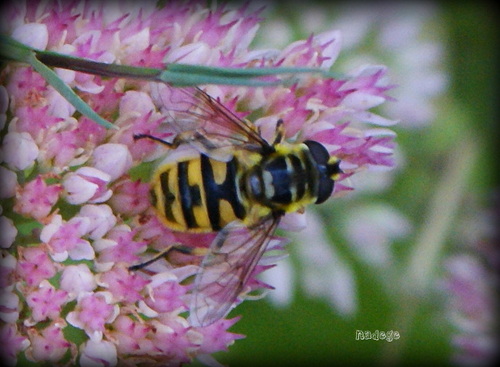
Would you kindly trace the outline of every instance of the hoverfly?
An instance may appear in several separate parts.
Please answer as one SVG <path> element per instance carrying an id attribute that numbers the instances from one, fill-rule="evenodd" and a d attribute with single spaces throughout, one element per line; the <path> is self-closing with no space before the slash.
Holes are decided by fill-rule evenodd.
<path id="1" fill-rule="evenodd" d="M 325 147 L 318 142 L 307 140 L 301 143 L 287 143 L 284 139 L 284 125 L 280 119 L 277 123 L 275 139 L 271 144 L 263 138 L 255 125 L 248 121 L 240 118 L 217 100 L 198 88 L 172 88 L 165 85 L 162 102 L 169 124 L 177 134 L 171 143 L 147 134 L 135 135 L 135 139 L 149 138 L 158 141 L 172 149 L 187 145 L 192 147 L 195 153 L 160 165 L 156 168 L 150 184 L 152 200 L 156 213 L 163 224 L 174 231 L 187 232 L 218 232 L 201 263 L 200 270 L 195 279 L 189 318 L 193 325 L 206 326 L 222 318 L 230 311 L 267 247 L 283 215 L 290 212 L 302 211 L 305 205 L 312 203 L 320 204 L 332 195 L 334 184 L 342 172 L 339 167 L 339 158 L 330 155 Z"/>

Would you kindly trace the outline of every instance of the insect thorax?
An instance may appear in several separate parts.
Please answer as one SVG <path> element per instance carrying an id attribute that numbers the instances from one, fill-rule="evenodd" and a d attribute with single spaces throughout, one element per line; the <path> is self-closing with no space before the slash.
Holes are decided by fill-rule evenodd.
<path id="1" fill-rule="evenodd" d="M 263 157 L 262 161 L 250 169 L 243 177 L 244 183 L 244 191 L 250 201 L 267 207 L 274 211 L 285 212 L 293 212 L 298 210 L 308 204 L 313 203 L 316 199 L 319 182 L 319 174 L 317 166 L 307 148 L 302 143 L 291 147 L 279 145 L 276 146 L 276 152 Z"/>

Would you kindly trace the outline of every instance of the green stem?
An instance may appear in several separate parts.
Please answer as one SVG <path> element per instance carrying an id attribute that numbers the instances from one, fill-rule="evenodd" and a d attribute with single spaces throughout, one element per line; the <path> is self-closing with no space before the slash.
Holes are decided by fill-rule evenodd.
<path id="1" fill-rule="evenodd" d="M 402 338 L 396 343 L 386 343 L 382 356 L 382 365 L 400 365 L 402 354 L 404 350 L 405 337 L 409 336 L 413 321 L 419 308 L 429 291 L 439 269 L 440 262 L 447 237 L 451 230 L 458 207 L 464 195 L 471 170 L 476 162 L 478 152 L 477 143 L 471 138 L 458 143 L 456 149 L 451 152 L 449 162 L 430 202 L 427 215 L 408 262 L 406 274 L 403 276 L 402 295 L 398 302 L 401 306 L 396 314 L 395 323 Z"/>
<path id="2" fill-rule="evenodd" d="M 209 66 L 173 63 L 166 65 L 164 69 L 136 67 L 127 65 L 109 64 L 93 61 L 48 51 L 35 51 L 37 59 L 49 66 L 63 68 L 100 76 L 124 78 L 131 78 L 168 83 L 175 86 L 189 86 L 205 84 L 243 85 L 248 86 L 269 86 L 292 82 L 294 79 L 276 82 L 259 79 L 260 77 L 283 74 L 320 73 L 332 78 L 334 74 L 318 69 L 312 68 L 277 67 L 273 68 L 226 68 Z"/>
<path id="3" fill-rule="evenodd" d="M 87 104 L 66 84 L 58 76 L 55 72 L 37 58 L 36 51 L 29 47 L 24 45 L 9 37 L 0 34 L 0 56 L 5 59 L 15 61 L 23 62 L 29 64 L 36 71 L 56 90 L 81 113 L 99 124 L 107 128 L 117 128 L 114 125 L 100 116 Z"/>
<path id="4" fill-rule="evenodd" d="M 49 51 L 36 50 L 20 43 L 5 35 L 0 35 L 0 55 L 3 59 L 30 63 L 30 54 L 34 53 L 39 61 L 48 66 L 68 69 L 100 76 L 124 78 L 131 78 L 168 83 L 175 86 L 182 86 L 206 84 L 218 84 L 235 85 L 258 86 L 275 85 L 279 83 L 291 83 L 293 79 L 286 79 L 280 82 L 268 81 L 258 78 L 266 76 L 285 74 L 319 73 L 324 77 L 342 79 L 343 75 L 317 68 L 295 67 L 226 68 L 222 67 L 173 63 L 166 65 L 164 69 L 136 67 L 127 65 L 109 64 L 93 61 Z"/>
<path id="5" fill-rule="evenodd" d="M 14 61 L 24 62 L 28 63 L 28 59 L 32 53 L 33 50 L 27 46 L 5 35 L 0 35 L 0 58 L 5 60 Z"/>
<path id="6" fill-rule="evenodd" d="M 407 275 L 408 282 L 413 285 L 414 290 L 424 293 L 428 291 L 432 280 L 435 276 L 447 236 L 451 229 L 456 212 L 465 192 L 472 167 L 475 165 L 477 154 L 477 144 L 471 138 L 458 143 L 456 149 L 451 152 L 450 161 L 444 175 L 440 181 L 429 207 L 426 220 L 423 224 L 422 231 L 416 242 L 413 253 L 410 258 Z"/>
<path id="7" fill-rule="evenodd" d="M 63 68 L 95 75 L 105 76 L 106 77 L 129 78 L 135 78 L 143 80 L 156 80 L 162 71 L 161 69 L 147 68 L 113 64 L 108 64 L 84 59 L 48 51 L 35 51 L 37 59 L 48 66 Z"/>
<path id="8" fill-rule="evenodd" d="M 70 87 L 65 84 L 49 66 L 73 70 L 90 74 L 108 77 L 131 78 L 167 83 L 173 86 L 191 86 L 205 84 L 215 84 L 257 86 L 269 86 L 294 82 L 292 78 L 281 81 L 269 81 L 259 78 L 265 76 L 284 74 L 311 73 L 319 73 L 327 77 L 335 77 L 335 74 L 316 68 L 292 68 L 288 67 L 266 68 L 225 68 L 199 65 L 169 64 L 163 69 L 136 67 L 132 66 L 102 63 L 48 51 L 37 50 L 23 44 L 5 35 L 0 35 L 0 59 L 27 63 L 43 76 L 48 83 L 52 86 L 81 113 L 107 128 L 115 128 L 115 126 L 102 118 L 91 109 Z"/>

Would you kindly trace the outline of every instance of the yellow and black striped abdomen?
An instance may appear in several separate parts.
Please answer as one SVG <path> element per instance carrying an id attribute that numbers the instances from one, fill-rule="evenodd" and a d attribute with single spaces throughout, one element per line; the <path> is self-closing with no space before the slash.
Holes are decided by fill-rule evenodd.
<path id="1" fill-rule="evenodd" d="M 218 231 L 231 221 L 238 219 L 244 219 L 248 209 L 241 197 L 239 185 L 239 167 L 236 159 L 226 162 L 221 162 L 200 154 L 199 156 L 191 159 L 164 164 L 157 169 L 153 178 L 151 191 L 156 209 L 162 222 L 171 229 L 184 232 L 203 232 Z"/>

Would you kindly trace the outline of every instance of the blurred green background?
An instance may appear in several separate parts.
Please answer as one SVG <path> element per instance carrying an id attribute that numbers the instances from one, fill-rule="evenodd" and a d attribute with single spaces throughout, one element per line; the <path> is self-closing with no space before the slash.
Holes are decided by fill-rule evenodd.
<path id="1" fill-rule="evenodd" d="M 451 340 L 456 330 L 446 315 L 447 293 L 439 290 L 439 283 L 445 275 L 443 263 L 447 257 L 461 252 L 474 253 L 474 246 L 464 249 L 455 239 L 460 233 L 477 230 L 467 219 L 488 208 L 493 192 L 497 187 L 498 129 L 496 117 L 498 56 L 498 35 L 496 12 L 491 5 L 481 2 L 460 2 L 456 4 L 433 4 L 437 13 L 423 31 L 423 38 L 440 43 L 444 52 L 441 66 L 449 81 L 446 89 L 431 101 L 436 116 L 425 126 L 417 128 L 392 127 L 398 134 L 397 141 L 404 153 L 406 163 L 395 174 L 391 185 L 386 190 L 337 199 L 321 210 L 320 215 L 327 215 L 333 227 L 328 229 L 334 247 L 348 262 L 355 275 L 357 299 L 357 311 L 349 317 L 342 316 L 325 301 L 305 295 L 302 287 L 295 287 L 291 304 L 277 308 L 267 300 L 243 303 L 232 314 L 244 316 L 231 330 L 243 334 L 247 337 L 238 341 L 225 353 L 220 353 L 215 357 L 224 364 L 233 366 L 256 365 L 328 365 L 332 364 L 411 365 L 431 362 L 436 365 L 453 365 Z M 353 251 L 338 225 L 350 208 L 373 201 L 397 208 L 412 224 L 412 232 L 392 245 L 394 259 L 389 268 L 375 268 L 360 260 Z M 315 33 L 335 28 L 339 3 L 326 2 L 297 6 L 292 3 L 278 2 L 272 5 L 258 34 L 256 48 L 273 45 L 273 34 L 265 31 L 265 27 L 276 22 L 287 25 L 294 40 L 307 38 L 311 32 L 303 27 L 304 7 L 317 7 L 326 21 L 331 20 L 328 28 L 318 28 Z M 399 331 L 401 339 L 393 341 L 355 341 L 355 330 Z M 452 203 L 439 201 L 439 192 L 446 192 L 449 186 Z M 430 221 L 444 217 L 445 223 L 430 231 Z M 289 247 L 293 264 L 297 265 L 295 247 L 301 243 L 291 243 Z M 426 272 L 418 285 L 419 268 Z M 435 240 L 439 243 L 425 243 L 429 239 Z"/>

